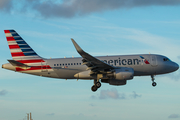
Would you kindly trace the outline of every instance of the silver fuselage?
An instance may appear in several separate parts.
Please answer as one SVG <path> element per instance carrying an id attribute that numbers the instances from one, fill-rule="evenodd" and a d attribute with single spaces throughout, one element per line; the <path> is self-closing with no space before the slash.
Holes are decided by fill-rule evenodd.
<path id="1" fill-rule="evenodd" d="M 115 67 L 126 67 L 133 68 L 134 70 L 134 76 L 138 76 L 155 75 L 164 74 L 169 73 L 175 71 L 179 68 L 178 64 L 169 60 L 167 61 L 163 60 L 168 57 L 166 57 L 161 55 L 149 54 L 140 54 L 136 55 L 130 55 L 110 56 L 105 56 L 95 57 L 98 59 L 102 61 Z M 29 70 L 28 68 L 21 68 L 24 70 L 17 70 L 17 68 L 9 63 L 5 64 L 2 65 L 2 69 L 3 68 L 19 72 L 24 73 L 41 76 L 48 77 L 63 79 L 75 79 L 74 75 L 80 72 L 85 71 L 87 70 L 87 66 L 83 64 L 82 59 L 84 58 L 78 57 L 76 58 L 67 58 L 47 59 L 42 59 L 46 62 L 44 63 L 40 63 L 38 64 L 48 65 L 51 67 L 49 68 L 38 69 L 32 70 L 34 69 Z M 145 61 L 139 56 L 143 56 L 149 63 L 150 64 L 145 63 Z M 34 66 L 33 62 L 32 64 L 31 62 L 30 66 Z"/>

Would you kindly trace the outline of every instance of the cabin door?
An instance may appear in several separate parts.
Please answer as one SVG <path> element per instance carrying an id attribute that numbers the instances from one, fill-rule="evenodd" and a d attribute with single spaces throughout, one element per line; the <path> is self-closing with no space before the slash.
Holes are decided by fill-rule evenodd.
<path id="1" fill-rule="evenodd" d="M 157 64 L 157 59 L 155 55 L 152 55 L 151 58 L 151 64 L 154 68 L 155 67 L 159 64 Z"/>

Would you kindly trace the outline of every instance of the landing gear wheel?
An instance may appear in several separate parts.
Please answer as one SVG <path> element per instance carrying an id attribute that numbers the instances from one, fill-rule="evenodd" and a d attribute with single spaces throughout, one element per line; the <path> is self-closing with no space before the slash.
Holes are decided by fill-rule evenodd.
<path id="1" fill-rule="evenodd" d="M 91 90 L 94 92 L 98 90 L 96 89 L 98 89 L 96 85 L 93 85 L 91 88 Z"/>
<path id="2" fill-rule="evenodd" d="M 100 88 L 101 87 L 101 83 L 99 82 L 97 82 L 96 85 L 97 88 Z"/>
<path id="3" fill-rule="evenodd" d="M 153 82 L 152 85 L 154 87 L 158 84 L 155 82 Z"/>
<path id="4" fill-rule="evenodd" d="M 154 82 L 155 78 L 154 79 L 154 75 L 151 75 L 152 81 L 152 85 L 154 88 L 157 84 L 158 83 Z"/>

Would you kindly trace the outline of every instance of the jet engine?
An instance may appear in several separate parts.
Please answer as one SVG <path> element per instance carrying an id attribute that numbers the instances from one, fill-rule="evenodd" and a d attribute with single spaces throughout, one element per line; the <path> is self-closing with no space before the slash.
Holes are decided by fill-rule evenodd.
<path id="1" fill-rule="evenodd" d="M 115 71 L 113 73 L 107 74 L 107 77 L 111 78 L 109 79 L 122 80 L 129 80 L 133 79 L 134 75 L 134 71 L 133 68 L 129 68 L 121 67 L 123 68 L 115 69 Z"/>
<path id="2" fill-rule="evenodd" d="M 109 78 L 107 79 L 101 79 L 101 82 L 108 83 L 111 85 L 125 85 L 127 80 L 129 80 L 133 79 L 134 75 L 134 70 L 131 68 L 127 68 L 124 67 L 119 69 L 114 69 L 116 70 L 112 73 L 105 75 Z"/>
<path id="3" fill-rule="evenodd" d="M 123 68 L 116 69 L 115 68 L 113 72 L 105 72 L 101 74 L 98 74 L 99 78 L 99 79 L 112 80 L 119 80 L 117 81 L 124 80 L 128 80 L 133 79 L 134 74 L 134 70 L 131 68 L 121 67 Z M 86 71 L 80 72 L 74 75 L 75 78 L 80 79 L 97 79 L 97 75 L 95 74 L 91 74 L 91 70 Z M 114 84 L 115 81 L 112 81 L 108 82 Z"/>

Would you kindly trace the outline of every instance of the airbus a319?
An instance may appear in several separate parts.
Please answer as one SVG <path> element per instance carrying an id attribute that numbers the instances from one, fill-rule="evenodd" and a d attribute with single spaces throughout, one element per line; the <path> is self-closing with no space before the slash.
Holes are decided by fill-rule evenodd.
<path id="1" fill-rule="evenodd" d="M 132 80 L 134 76 L 151 76 L 152 82 L 152 86 L 156 86 L 156 83 L 154 77 L 156 75 L 164 74 L 173 72 L 179 69 L 179 65 L 171 60 L 167 57 L 162 55 L 152 54 L 147 54 L 127 55 L 105 56 L 94 57 L 83 50 L 81 48 L 73 39 L 71 39 L 77 51 L 82 57 L 68 58 L 47 59 L 39 56 L 22 38 L 15 30 L 4 30 L 9 47 L 13 59 L 7 61 L 10 63 L 2 64 L 2 68 L 18 72 L 30 74 L 40 76 L 53 78 L 64 79 L 76 79 L 93 80 L 94 82 L 93 87 L 92 85 L 91 90 L 95 92 L 99 88 L 101 87 L 101 83 L 108 83 L 111 85 L 115 85 L 117 86 L 122 85 L 126 85 L 127 80 Z"/>

